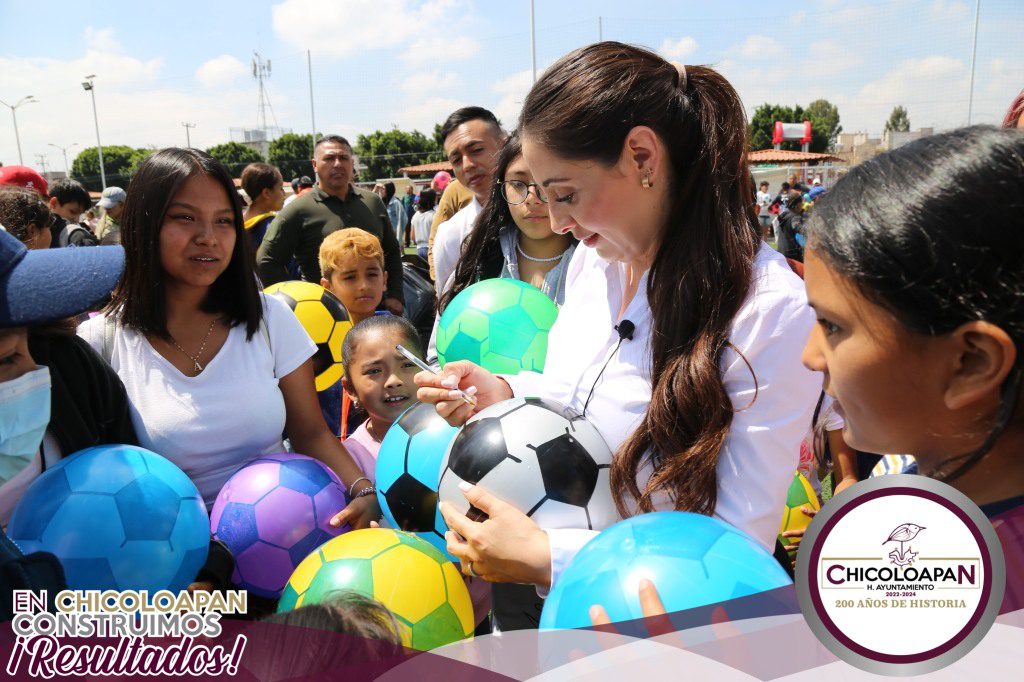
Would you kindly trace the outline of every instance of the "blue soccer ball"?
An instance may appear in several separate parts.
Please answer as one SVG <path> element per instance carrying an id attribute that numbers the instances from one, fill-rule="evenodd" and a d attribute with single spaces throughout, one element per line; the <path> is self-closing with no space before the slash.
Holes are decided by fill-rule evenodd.
<path id="1" fill-rule="evenodd" d="M 381 443 L 376 466 L 376 485 L 379 504 L 388 523 L 395 528 L 415 533 L 455 561 L 447 552 L 447 544 L 444 536 L 447 526 L 438 508 L 438 488 L 441 464 L 448 448 L 460 429 L 451 426 L 438 415 L 432 404 L 417 403 L 405 411 L 389 429 Z"/>
<path id="2" fill-rule="evenodd" d="M 61 460 L 33 482 L 15 508 L 6 532 L 25 553 L 48 551 L 59 557 L 70 588 L 79 590 L 183 590 L 193 581 L 206 561 L 210 541 L 209 520 L 201 495 L 187 475 L 170 461 L 138 446 L 107 445 L 88 448 Z"/>
<path id="3" fill-rule="evenodd" d="M 603 605 L 613 623 L 643 618 L 639 600 L 639 582 L 645 578 L 653 582 L 668 613 L 717 603 L 789 585 L 793 582 L 774 557 L 749 537 L 728 524 L 707 516 L 684 512 L 657 512 L 635 516 L 611 526 L 585 545 L 575 557 L 551 590 L 544 606 L 540 623 L 542 630 L 591 627 L 589 611 L 593 604 Z"/>

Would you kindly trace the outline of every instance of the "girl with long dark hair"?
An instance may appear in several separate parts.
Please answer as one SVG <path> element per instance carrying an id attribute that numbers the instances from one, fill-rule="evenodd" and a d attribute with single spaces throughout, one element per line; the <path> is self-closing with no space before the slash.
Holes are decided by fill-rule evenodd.
<path id="1" fill-rule="evenodd" d="M 320 459 L 339 475 L 356 499 L 340 515 L 363 527 L 380 516 L 371 484 L 324 423 L 314 390 L 312 360 L 316 348 L 284 302 L 259 292 L 251 243 L 244 233 L 241 201 L 224 166 L 201 150 L 170 148 L 145 159 L 131 181 L 122 217 L 125 270 L 104 315 L 80 325 L 79 332 L 110 364 L 125 384 L 140 444 L 172 460 L 192 478 L 209 507 L 227 478 L 250 458 L 282 450 L 282 434 L 286 428 L 295 451 Z"/>
<path id="2" fill-rule="evenodd" d="M 806 344 L 804 360 L 809 368 L 825 373 L 826 393 L 835 397 L 845 419 L 844 438 L 853 448 L 874 452 L 913 453 L 921 474 L 949 483 L 972 499 L 992 519 L 1008 560 L 1004 612 L 1024 607 L 1024 411 L 1019 400 L 1024 366 L 1024 183 L 1024 131 L 977 126 L 924 138 L 857 166 L 814 206 L 805 265 L 808 298 L 819 319 Z"/>
<path id="3" fill-rule="evenodd" d="M 695 66 L 678 68 L 648 50 L 608 41 L 577 50 L 557 61 L 531 89 L 519 120 L 523 155 L 548 201 L 553 229 L 581 240 L 568 269 L 565 301 L 550 337 L 545 371 L 498 378 L 467 361 L 447 364 L 442 375 L 417 374 L 420 399 L 436 403 L 438 412 L 452 423 L 464 423 L 474 409 L 450 395 L 451 388 L 476 386 L 477 410 L 516 395 L 549 397 L 586 414 L 615 453 L 610 474 L 612 493 L 621 516 L 668 508 L 713 515 L 743 530 L 770 551 L 778 531 L 778 517 L 821 386 L 821 376 L 802 368 L 799 348 L 814 322 L 800 281 L 781 256 L 762 242 L 751 198 L 744 112 L 736 91 L 713 69 Z M 475 486 L 465 496 L 490 518 L 476 523 L 445 504 L 442 512 L 452 529 L 447 548 L 461 560 L 463 571 L 496 582 L 523 582 L 547 588 L 593 531 L 540 529 L 528 517 Z"/>

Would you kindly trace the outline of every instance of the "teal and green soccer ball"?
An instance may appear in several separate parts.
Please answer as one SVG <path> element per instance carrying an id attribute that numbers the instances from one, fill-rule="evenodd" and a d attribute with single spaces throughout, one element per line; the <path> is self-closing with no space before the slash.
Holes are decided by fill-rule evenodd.
<path id="1" fill-rule="evenodd" d="M 445 309 L 439 321 L 436 340 L 439 361 L 442 367 L 448 362 L 459 360 L 469 360 L 494 373 L 516 374 L 522 371 L 543 371 L 546 357 L 548 334 L 556 319 L 558 310 L 554 303 L 537 288 L 516 279 L 499 278 L 481 281 L 460 292 Z"/>

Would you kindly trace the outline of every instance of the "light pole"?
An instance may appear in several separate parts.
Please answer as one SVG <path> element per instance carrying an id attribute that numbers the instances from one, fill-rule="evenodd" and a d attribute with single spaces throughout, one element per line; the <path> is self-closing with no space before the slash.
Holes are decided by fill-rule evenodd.
<path id="1" fill-rule="evenodd" d="M 67 154 L 67 150 L 73 147 L 78 145 L 78 143 L 73 143 L 67 146 L 62 146 L 52 143 L 48 143 L 48 146 L 51 146 L 61 150 L 62 151 L 65 165 L 65 172 L 67 177 L 70 177 L 68 159 Z"/>
<path id="2" fill-rule="evenodd" d="M 82 85 L 83 89 L 87 91 L 91 94 L 97 142 L 97 147 L 101 178 L 102 189 L 106 189 L 106 183 L 105 172 L 102 149 L 99 130 L 94 87 L 93 80 L 96 75 L 87 75 Z"/>
<path id="3" fill-rule="evenodd" d="M 190 137 L 190 129 L 196 127 L 196 123 L 186 122 L 182 122 L 181 124 L 185 129 L 186 132 L 187 148 L 191 148 Z"/>
<path id="4" fill-rule="evenodd" d="M 13 105 L 8 104 L 0 100 L 0 104 L 8 107 L 11 111 L 13 121 L 19 160 L 19 165 L 24 165 L 16 116 L 16 109 L 20 106 L 24 104 L 37 102 L 33 95 L 29 95 L 24 97 Z"/>

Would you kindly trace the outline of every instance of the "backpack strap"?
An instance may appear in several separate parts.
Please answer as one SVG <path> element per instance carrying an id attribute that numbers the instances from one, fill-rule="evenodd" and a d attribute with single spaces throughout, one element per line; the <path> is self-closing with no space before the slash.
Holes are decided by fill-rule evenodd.
<path id="1" fill-rule="evenodd" d="M 265 316 L 260 319 L 260 332 L 272 357 L 272 364 L 275 366 L 274 373 L 275 378 L 278 378 L 276 372 L 276 362 L 274 362 L 274 353 L 269 330 L 267 325 Z"/>
<path id="2" fill-rule="evenodd" d="M 103 339 L 101 351 L 101 355 L 109 366 L 112 361 L 112 357 L 114 342 L 114 338 L 116 330 L 116 324 L 111 315 L 105 315 L 103 322 Z"/>

